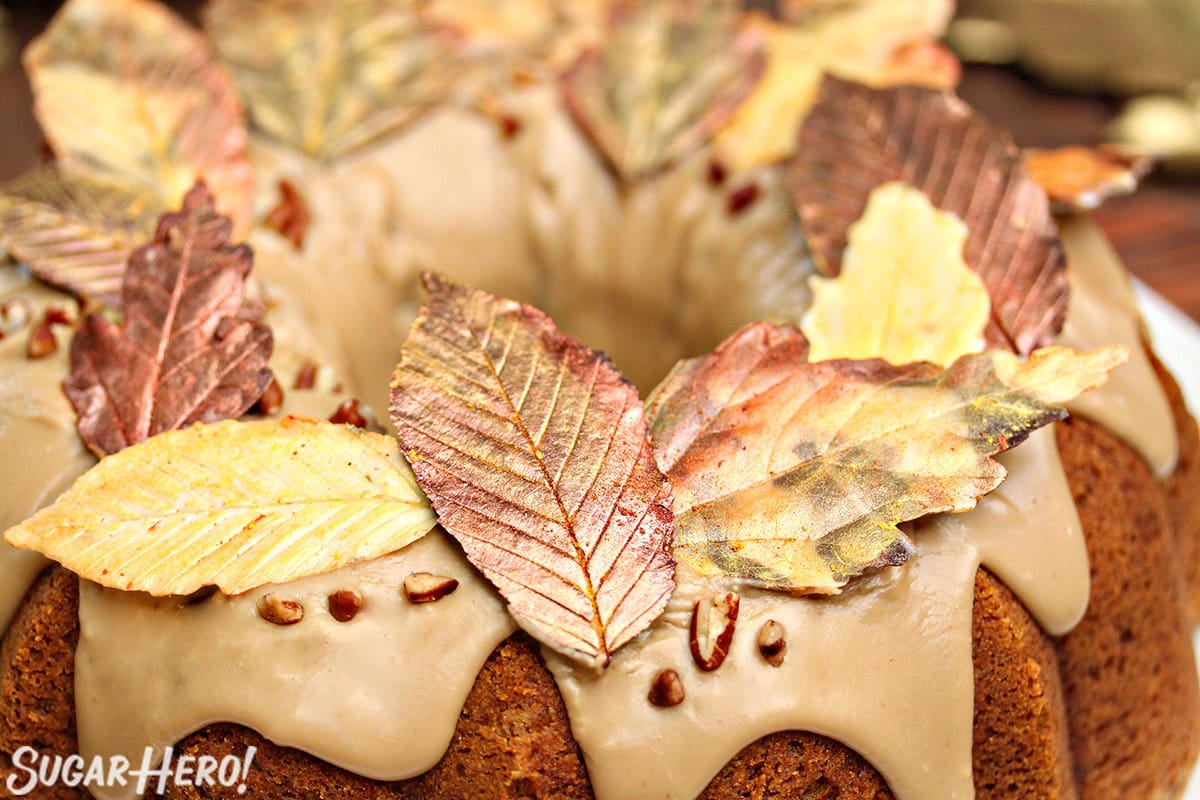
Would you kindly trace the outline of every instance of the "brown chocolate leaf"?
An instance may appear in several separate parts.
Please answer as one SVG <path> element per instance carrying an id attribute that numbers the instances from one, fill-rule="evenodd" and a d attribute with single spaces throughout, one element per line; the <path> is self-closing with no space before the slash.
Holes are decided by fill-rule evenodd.
<path id="1" fill-rule="evenodd" d="M 431 296 L 407 339 L 392 387 L 392 417 L 416 475 L 445 528 L 460 541 L 469 559 L 501 590 L 518 622 L 550 647 L 592 665 L 605 665 L 616 648 L 646 628 L 662 611 L 674 587 L 672 558 L 668 555 L 672 525 L 671 487 L 656 466 L 636 389 L 619 375 L 605 356 L 562 334 L 542 311 L 426 275 Z"/>
<path id="2" fill-rule="evenodd" d="M 932 513 L 969 510 L 1004 479 L 1005 471 L 991 456 L 1021 442 L 1031 431 L 1065 416 L 1061 403 L 1099 384 L 1128 356 L 1128 348 L 1113 346 L 1082 354 L 1061 347 L 1038 351 L 1025 362 L 1002 350 L 964 356 L 943 371 L 929 363 L 893 366 L 879 360 L 807 362 L 808 344 L 796 328 L 754 322 L 734 335 L 709 356 L 681 363 L 654 393 L 647 410 L 660 466 L 669 476 L 675 491 L 675 556 L 704 574 L 731 576 L 762 587 L 801 593 L 836 594 L 853 577 L 878 567 L 903 563 L 913 550 L 897 523 Z"/>
<path id="3" fill-rule="evenodd" d="M 215 214 L 213 196 L 202 183 L 185 196 L 182 211 L 162 216 L 154 242 L 133 251 L 123 287 L 124 326 L 119 328 L 103 314 L 91 313 L 85 318 L 71 345 L 72 373 L 63 386 L 78 415 L 77 427 L 84 441 L 98 454 L 109 454 L 161 432 L 242 415 L 263 393 L 273 378 L 266 365 L 272 350 L 272 333 L 265 326 L 236 318 L 241 309 L 252 257 L 248 247 L 229 245 L 232 221 Z"/>
<path id="4" fill-rule="evenodd" d="M 1068 294 L 1064 255 L 1044 192 L 1027 174 L 1013 141 L 950 93 L 916 87 L 876 90 L 827 76 L 816 105 L 801 129 L 790 180 L 807 237 L 825 272 L 835 274 L 839 271 L 850 225 L 862 215 L 871 191 L 882 183 L 902 180 L 924 191 L 937 208 L 957 214 L 968 226 L 965 260 L 982 278 L 992 300 L 992 318 L 987 331 L 987 342 L 1025 354 L 1050 342 L 1063 325 Z"/>
<path id="5" fill-rule="evenodd" d="M 55 170 L 42 168 L 27 174 L 0 188 L 0 241 L 14 259 L 27 265 L 30 271 L 46 282 L 72 292 L 85 303 L 119 306 L 121 284 L 130 253 L 136 244 L 152 236 L 159 211 L 153 199 L 79 177 L 63 176 Z"/>
<path id="6" fill-rule="evenodd" d="M 1056 211 L 1065 212 L 1094 209 L 1111 197 L 1132 193 L 1153 164 L 1149 158 L 1122 154 L 1110 146 L 1096 147 L 1071 146 L 1052 149 L 1027 149 L 1024 154 L 1025 164 L 1032 178 L 1046 191 Z"/>
<path id="7" fill-rule="evenodd" d="M 445 95 L 450 75 L 447 55 L 441 41 L 415 14 L 415 4 L 404 0 L 348 0 L 332 3 L 322 0 L 214 0 L 207 7 L 204 25 L 225 62 L 230 65 L 257 129 L 316 158 L 331 161 L 401 128 Z"/>
<path id="8" fill-rule="evenodd" d="M 622 179 L 632 180 L 651 175 L 706 142 L 733 114 L 754 87 L 766 64 L 759 35 L 736 29 L 740 14 L 738 4 L 723 0 L 627 0 L 614 5 L 606 46 L 583 53 L 562 79 L 563 98 L 573 117 Z"/>
<path id="9" fill-rule="evenodd" d="M 222 212 L 232 216 L 239 232 L 248 231 L 252 215 L 253 172 L 247 159 L 244 118 L 230 78 L 214 58 L 204 38 L 160 3 L 143 0 L 70 0 L 26 51 L 24 61 L 33 87 L 37 117 L 63 173 L 130 187 L 133 192 L 155 197 L 160 208 L 174 208 L 198 178 L 207 181 L 219 199 Z"/>

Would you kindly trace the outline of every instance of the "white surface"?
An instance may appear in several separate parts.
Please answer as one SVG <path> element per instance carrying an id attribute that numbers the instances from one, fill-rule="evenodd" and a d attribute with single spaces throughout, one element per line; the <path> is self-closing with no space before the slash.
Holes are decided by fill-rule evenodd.
<path id="1" fill-rule="evenodd" d="M 1156 354 L 1171 371 L 1181 386 L 1192 414 L 1200 418 L 1200 326 L 1144 284 L 1135 281 L 1135 290 L 1143 310 L 1145 319 Z M 1200 770 L 1195 770 L 1183 796 L 1183 800 L 1200 800 Z M 1193 631 L 1194 648 L 1200 653 L 1200 632 Z"/>

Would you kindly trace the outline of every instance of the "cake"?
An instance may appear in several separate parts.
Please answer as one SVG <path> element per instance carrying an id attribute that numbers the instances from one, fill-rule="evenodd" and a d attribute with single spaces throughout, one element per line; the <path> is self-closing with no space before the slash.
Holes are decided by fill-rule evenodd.
<path id="1" fill-rule="evenodd" d="M 1174 381 L 1147 349 L 1122 267 L 1086 215 L 1056 193 L 1057 217 L 1008 139 L 952 95 L 953 60 L 929 43 L 949 13 L 943 2 L 784 4 L 782 22 L 716 3 L 524 3 L 240 2 L 211 2 L 202 35 L 148 0 L 71 0 L 25 57 L 54 164 L 3 189 L 0 238 L 16 263 L 0 267 L 0 452 L 23 454 L 0 488 L 0 525 L 10 543 L 0 543 L 0 770 L 10 793 L 31 779 L 29 752 L 106 764 L 174 746 L 173 758 L 213 759 L 208 781 L 163 782 L 163 797 L 362 798 L 1154 798 L 1179 796 L 1196 754 L 1200 700 L 1189 635 L 1200 595 L 1200 438 Z M 980 452 L 974 490 L 910 480 L 887 518 L 856 512 L 820 546 L 785 557 L 713 528 L 701 507 L 732 529 L 779 499 L 783 478 L 728 508 L 696 499 L 714 482 L 754 472 L 763 442 L 777 450 L 802 415 L 752 409 L 778 385 L 835 373 L 815 396 L 868 386 L 826 434 L 875 424 L 940 395 L 887 395 L 946 383 L 976 398 L 978 373 L 1019 395 L 1020 414 L 980 410 L 947 436 Z M 541 615 L 534 596 L 553 592 L 472 543 L 487 523 L 469 485 L 447 483 L 449 456 L 476 446 L 487 397 L 467 396 L 453 340 L 488 316 L 511 328 L 533 406 L 548 406 L 539 447 L 504 461 L 514 477 L 494 486 L 493 516 L 516 514 L 525 465 L 563 476 L 601 451 L 580 509 L 597 495 L 630 532 L 611 563 L 637 557 L 644 573 L 596 623 L 597 641 Z M 300 493 L 341 482 L 380 453 L 391 466 L 367 474 L 407 500 L 385 523 L 305 517 L 303 536 L 209 566 L 152 525 L 115 544 L 66 542 L 74 513 L 111 536 L 107 504 L 199 495 L 257 481 Z M 141 400 L 128 386 L 97 393 L 121 335 L 134 342 L 163 311 L 155 270 L 182 269 L 194 245 L 203 255 L 200 352 L 244 336 L 236 381 L 190 376 L 212 391 L 170 423 L 145 413 L 141 433 L 116 424 Z M 1129 358 L 1061 413 L 1020 378 L 1043 363 L 1088 364 Z M 886 472 L 883 494 L 941 446 L 929 438 L 864 452 L 859 468 Z M 130 798 L 134 785 L 69 786 L 60 760 L 29 796 Z M 923 264 L 881 297 L 848 282 L 862 264 L 901 276 L 886 254 Z M 922 305 L 860 353 L 859 316 L 841 309 L 847 297 L 869 317 Z M 214 480 L 175 485 L 170 462 L 204 456 Z M 617 431 L 574 452 L 593 404 Z M 841 482 L 808 483 L 819 506 L 841 507 Z M 579 416 L 570 448 L 559 441 L 558 398 Z M 526 525 L 514 561 L 549 545 Z M 304 444 L 349 455 L 312 468 Z M 257 447 L 291 450 L 282 460 L 234 458 Z M 449 439 L 438 414 L 478 426 Z M 227 524 L 252 535 L 266 512 Z M 347 555 L 313 545 L 325 531 Z M 246 769 L 217 781 L 228 756 Z M 716 418 L 729 429 L 694 438 Z M 570 393 L 586 372 L 592 393 Z"/>

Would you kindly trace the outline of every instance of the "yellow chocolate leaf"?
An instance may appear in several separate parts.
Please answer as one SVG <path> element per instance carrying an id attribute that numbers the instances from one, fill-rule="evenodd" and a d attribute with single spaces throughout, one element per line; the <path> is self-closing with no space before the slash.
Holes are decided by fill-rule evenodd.
<path id="1" fill-rule="evenodd" d="M 55 503 L 4 534 L 14 547 L 37 550 L 88 580 L 116 589 L 143 591 L 155 595 L 186 595 L 212 584 L 231 596 L 261 586 L 321 573 L 397 550 L 426 534 L 435 525 L 435 517 L 393 438 L 329 422 L 290 417 L 279 420 L 243 422 L 228 421 L 160 434 L 106 458 L 78 479 Z"/>
<path id="2" fill-rule="evenodd" d="M 1100 383 L 1129 356 L 1127 347 L 1111 346 L 1081 354 L 1063 347 L 1037 351 L 1025 362 L 1007 350 L 962 356 L 943 372 L 933 364 L 891 365 L 879 360 L 808 362 L 805 338 L 793 327 L 754 323 L 735 334 L 709 356 L 680 363 L 650 398 L 647 411 L 658 461 L 674 487 L 676 524 L 673 554 L 703 574 L 728 576 L 761 587 L 799 593 L 836 594 L 855 576 L 883 566 L 903 564 L 914 549 L 897 524 L 932 513 L 968 511 L 1005 478 L 1005 469 L 991 457 L 1021 442 L 1032 431 L 1067 415 L 1061 404 Z"/>
<path id="3" fill-rule="evenodd" d="M 897 58 L 906 46 L 940 34 L 952 10 L 946 0 L 865 0 L 853 3 L 842 2 L 805 4 L 805 11 L 794 13 L 789 25 L 755 14 L 747 25 L 766 41 L 767 67 L 762 79 L 715 140 L 722 159 L 731 169 L 744 170 L 785 159 L 794 152 L 798 127 L 816 100 L 822 77 L 829 73 L 879 86 L 913 82 L 943 86 L 958 65 L 953 58 L 916 70 L 910 59 Z"/>
<path id="4" fill-rule="evenodd" d="M 881 358 L 896 365 L 922 361 L 946 365 L 965 354 L 982 350 L 990 308 L 989 297 L 983 282 L 966 264 L 962 255 L 968 228 L 955 214 L 937 210 L 922 192 L 902 182 L 889 182 L 873 190 L 862 218 L 849 229 L 849 242 L 841 272 L 836 278 L 812 277 L 813 303 L 801 326 L 810 344 L 809 360 L 823 361 L 835 358 Z"/>
<path id="5" fill-rule="evenodd" d="M 201 178 L 215 193 L 221 213 L 232 218 L 239 235 L 249 229 L 252 217 L 253 173 L 246 154 L 247 141 L 243 115 L 230 76 L 216 60 L 205 38 L 161 4 L 147 0 L 69 0 L 25 53 L 24 61 L 33 87 L 37 117 L 56 156 L 56 164 L 65 174 L 128 187 L 159 209 L 177 206 L 185 193 Z"/>

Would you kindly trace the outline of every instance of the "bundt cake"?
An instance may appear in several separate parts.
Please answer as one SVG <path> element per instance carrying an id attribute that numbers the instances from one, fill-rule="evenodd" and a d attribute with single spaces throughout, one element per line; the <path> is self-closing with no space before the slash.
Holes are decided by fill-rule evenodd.
<path id="1" fill-rule="evenodd" d="M 150 0 L 70 0 L 24 57 L 52 160 L 0 193 L 0 452 L 7 453 L 0 505 L 0 792 L 38 798 L 790 798 L 1065 798 L 1125 800 L 1180 797 L 1200 744 L 1200 696 L 1189 635 L 1200 596 L 1200 437 L 1173 379 L 1149 351 L 1122 266 L 1073 198 L 1035 184 L 1012 142 L 954 96 L 955 60 L 933 43 L 950 11 L 942 0 L 777 3 L 772 18 L 724 1 L 209 0 L 201 33 Z"/>

